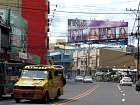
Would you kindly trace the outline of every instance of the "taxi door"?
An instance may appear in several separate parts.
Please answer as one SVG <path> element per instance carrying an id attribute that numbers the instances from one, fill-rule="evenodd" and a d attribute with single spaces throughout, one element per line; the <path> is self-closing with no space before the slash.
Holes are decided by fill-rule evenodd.
<path id="1" fill-rule="evenodd" d="M 54 79 L 55 91 L 56 95 L 55 93 L 56 96 L 58 94 L 58 90 L 60 93 L 62 90 L 63 85 L 62 84 L 61 76 L 60 76 L 58 71 L 56 71 L 58 70 L 54 71 Z"/>
<path id="2" fill-rule="evenodd" d="M 51 71 L 49 71 L 48 80 L 48 84 L 49 96 L 53 98 L 55 97 L 55 88 L 54 81 L 53 72 Z"/>

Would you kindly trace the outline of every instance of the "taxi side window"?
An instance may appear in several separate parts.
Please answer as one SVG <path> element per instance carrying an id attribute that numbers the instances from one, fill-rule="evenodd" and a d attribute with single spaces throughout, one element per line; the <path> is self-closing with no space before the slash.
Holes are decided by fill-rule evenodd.
<path id="1" fill-rule="evenodd" d="M 55 71 L 54 74 L 54 76 L 58 76 L 58 71 Z"/>
<path id="2" fill-rule="evenodd" d="M 58 76 L 63 76 L 63 72 L 61 71 L 59 71 L 58 74 Z"/>
<path id="3" fill-rule="evenodd" d="M 49 71 L 48 79 L 51 80 L 49 79 L 53 79 L 52 73 L 53 72 Z"/>
<path id="4" fill-rule="evenodd" d="M 62 77 L 63 76 L 63 72 L 59 71 L 55 71 L 54 74 L 54 76 Z"/>

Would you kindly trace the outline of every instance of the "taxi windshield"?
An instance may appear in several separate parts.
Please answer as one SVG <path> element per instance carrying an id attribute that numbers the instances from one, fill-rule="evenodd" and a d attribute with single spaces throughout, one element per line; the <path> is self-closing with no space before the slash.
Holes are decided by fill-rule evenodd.
<path id="1" fill-rule="evenodd" d="M 21 76 L 21 78 L 28 79 L 47 79 L 48 75 L 48 71 L 34 70 L 23 70 Z"/>

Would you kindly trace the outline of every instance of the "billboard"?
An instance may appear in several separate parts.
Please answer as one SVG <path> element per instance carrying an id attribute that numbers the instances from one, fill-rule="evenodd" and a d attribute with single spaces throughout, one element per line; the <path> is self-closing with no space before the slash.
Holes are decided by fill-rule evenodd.
<path id="1" fill-rule="evenodd" d="M 114 21 L 110 21 L 94 20 L 84 20 L 72 19 L 68 19 L 68 42 L 71 43 L 89 42 L 94 43 L 114 43 L 127 44 L 128 38 L 128 22 Z"/>

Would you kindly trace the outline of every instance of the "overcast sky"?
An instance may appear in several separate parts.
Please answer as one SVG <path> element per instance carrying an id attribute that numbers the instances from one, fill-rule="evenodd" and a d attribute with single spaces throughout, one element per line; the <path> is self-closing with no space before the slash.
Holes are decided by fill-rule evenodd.
<path id="1" fill-rule="evenodd" d="M 50 0 L 50 7 L 51 13 L 49 14 L 49 18 L 53 21 L 50 21 L 50 30 L 49 34 L 50 38 L 50 43 L 55 42 L 56 39 L 61 39 L 64 35 L 66 38 L 67 34 L 67 27 L 68 29 L 67 20 L 70 19 L 75 19 L 75 18 L 87 20 L 91 20 L 95 19 L 98 20 L 123 21 L 123 20 L 129 23 L 128 24 L 129 33 L 131 32 L 134 24 L 135 19 L 135 15 L 133 12 L 127 11 L 126 12 L 126 8 L 130 9 L 137 9 L 138 7 L 139 0 Z M 103 13 L 129 13 L 127 14 L 101 14 Z M 69 13 L 71 12 L 85 12 L 83 13 Z M 96 13 L 102 13 L 100 14 L 94 14 Z"/>

